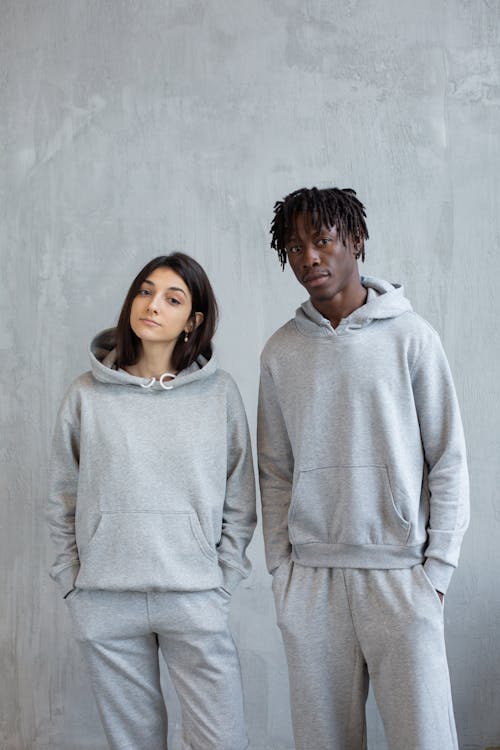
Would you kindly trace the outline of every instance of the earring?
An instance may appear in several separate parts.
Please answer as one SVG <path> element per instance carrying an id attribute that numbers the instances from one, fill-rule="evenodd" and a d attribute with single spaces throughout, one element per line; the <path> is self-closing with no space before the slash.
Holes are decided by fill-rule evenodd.
<path id="1" fill-rule="evenodd" d="M 189 339 L 189 336 L 187 331 L 186 330 L 184 338 L 184 342 L 187 343 Z"/>

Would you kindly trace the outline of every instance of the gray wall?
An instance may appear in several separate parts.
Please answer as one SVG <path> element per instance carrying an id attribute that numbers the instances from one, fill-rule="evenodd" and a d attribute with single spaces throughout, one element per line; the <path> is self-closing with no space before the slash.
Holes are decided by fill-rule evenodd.
<path id="1" fill-rule="evenodd" d="M 58 401 L 71 378 L 87 367 L 86 346 L 94 332 L 113 323 L 132 276 L 151 256 L 178 248 L 193 253 L 207 269 L 222 305 L 222 321 L 217 339 L 220 361 L 238 380 L 254 429 L 259 352 L 268 335 L 290 316 L 305 296 L 289 271 L 283 275 L 267 241 L 273 202 L 302 184 L 354 186 L 367 206 L 370 232 L 366 272 L 404 282 L 414 305 L 441 333 L 454 372 L 468 438 L 472 483 L 472 522 L 446 606 L 447 636 L 461 748 L 471 750 L 500 744 L 499 567 L 500 531 L 498 402 L 500 373 L 498 314 L 500 167 L 500 4 L 498 0 L 74 0 L 0 0 L 0 185 L 2 408 L 1 594 L 0 743 L 1 750 L 103 750 L 105 746 L 82 662 L 71 638 L 68 616 L 46 572 L 51 554 L 43 518 L 49 438 Z M 285 663 L 273 611 L 259 528 L 251 550 L 255 571 L 235 597 L 232 619 L 242 658 L 252 750 L 291 749 Z M 370 701 L 370 750 L 385 748 L 380 722 Z M 177 750 L 178 713 L 172 712 L 173 749 Z"/>

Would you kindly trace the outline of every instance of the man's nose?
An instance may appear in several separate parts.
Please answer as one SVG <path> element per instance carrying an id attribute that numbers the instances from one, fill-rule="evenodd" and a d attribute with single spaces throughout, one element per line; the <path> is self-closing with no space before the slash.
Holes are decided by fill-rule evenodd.
<path id="1" fill-rule="evenodd" d="M 304 267 L 308 267 L 318 265 L 320 261 L 319 254 L 318 250 L 314 243 L 310 242 L 305 245 L 304 249 L 303 258 L 302 257 Z"/>

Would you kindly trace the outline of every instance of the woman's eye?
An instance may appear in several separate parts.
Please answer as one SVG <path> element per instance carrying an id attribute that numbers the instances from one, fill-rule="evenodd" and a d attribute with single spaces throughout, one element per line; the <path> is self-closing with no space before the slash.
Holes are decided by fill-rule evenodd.
<path id="1" fill-rule="evenodd" d="M 137 293 L 141 296 L 145 296 L 150 294 L 149 290 L 145 289 L 142 289 Z"/>
<path id="2" fill-rule="evenodd" d="M 320 238 L 318 241 L 318 246 L 323 246 L 329 243 L 330 242 L 330 238 L 326 237 L 327 238 Z"/>
<path id="3" fill-rule="evenodd" d="M 288 248 L 287 249 L 287 253 L 290 254 L 295 254 L 299 252 L 300 252 L 300 246 L 292 246 Z"/>
<path id="4" fill-rule="evenodd" d="M 179 305 L 180 303 L 180 301 L 176 298 L 168 298 L 168 300 L 171 304 L 175 305 Z"/>

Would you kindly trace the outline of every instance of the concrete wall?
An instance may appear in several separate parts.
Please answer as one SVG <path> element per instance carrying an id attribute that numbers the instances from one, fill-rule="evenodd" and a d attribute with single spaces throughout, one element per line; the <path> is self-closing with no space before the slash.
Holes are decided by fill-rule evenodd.
<path id="1" fill-rule="evenodd" d="M 49 438 L 57 405 L 68 382 L 87 366 L 86 345 L 95 331 L 113 323 L 131 278 L 150 256 L 180 248 L 195 255 L 207 269 L 222 305 L 222 321 L 217 339 L 220 361 L 238 380 L 254 429 L 259 352 L 268 335 L 290 316 L 305 296 L 289 271 L 283 275 L 267 241 L 273 202 L 302 184 L 354 186 L 368 208 L 370 234 L 365 271 L 403 282 L 414 305 L 441 333 L 455 376 L 468 438 L 472 483 L 472 522 L 446 606 L 447 634 L 461 749 L 476 750 L 500 743 L 500 656 L 498 647 L 500 531 L 498 400 L 500 375 L 498 314 L 500 165 L 500 2 L 494 0 L 0 0 L 0 182 L 2 421 L 1 575 L 0 747 L 4 750 L 103 750 L 105 746 L 83 666 L 71 637 L 68 615 L 46 573 L 51 553 L 43 519 Z M 251 550 L 256 570 L 235 597 L 232 619 L 242 658 L 252 750 L 289 750 L 291 746 L 285 664 L 274 615 L 259 528 Z M 370 750 L 385 748 L 380 722 L 370 701 Z M 172 750 L 178 750 L 178 713 L 172 712 Z"/>

